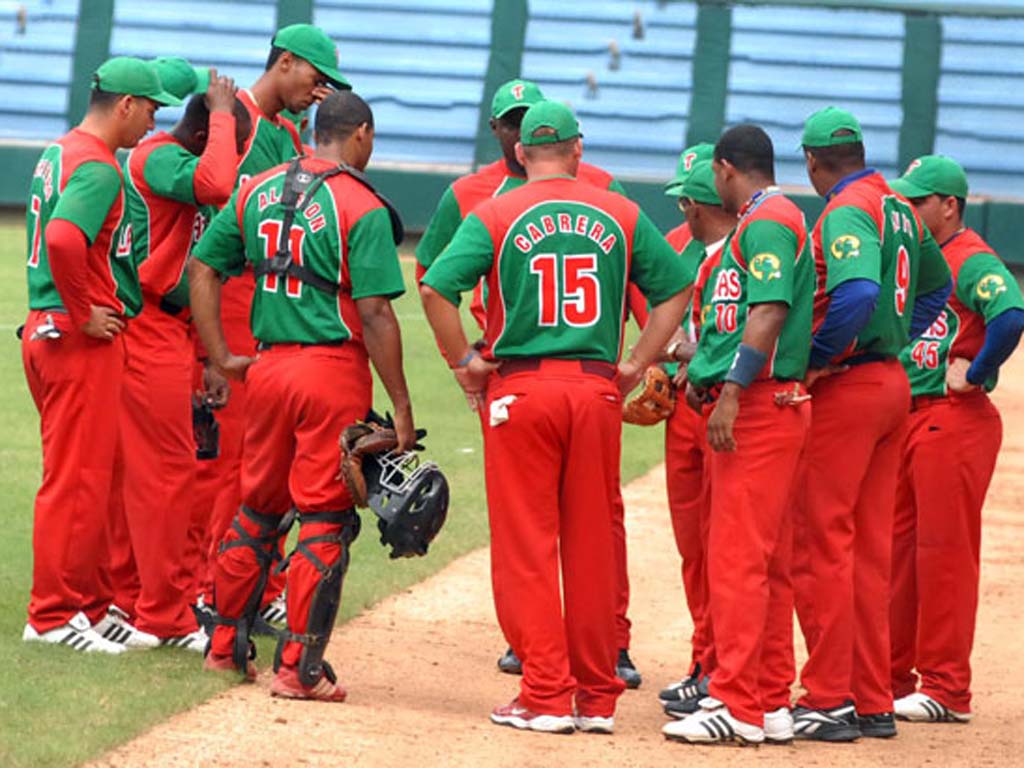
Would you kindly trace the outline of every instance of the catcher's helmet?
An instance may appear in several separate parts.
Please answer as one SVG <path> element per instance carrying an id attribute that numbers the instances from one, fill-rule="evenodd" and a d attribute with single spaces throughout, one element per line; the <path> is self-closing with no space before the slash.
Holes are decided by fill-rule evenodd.
<path id="1" fill-rule="evenodd" d="M 404 453 L 392 453 L 363 456 L 363 470 L 367 481 L 368 505 L 377 515 L 382 545 L 391 546 L 390 558 L 394 559 L 402 557 L 423 556 L 445 522 L 449 501 L 449 489 L 447 480 L 437 465 L 431 461 L 420 463 L 417 455 L 412 451 Z"/>

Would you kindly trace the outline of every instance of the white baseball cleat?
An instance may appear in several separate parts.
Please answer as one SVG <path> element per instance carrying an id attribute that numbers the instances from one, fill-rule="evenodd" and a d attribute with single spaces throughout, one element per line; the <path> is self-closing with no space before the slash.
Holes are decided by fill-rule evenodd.
<path id="1" fill-rule="evenodd" d="M 735 718 L 721 701 L 709 696 L 701 700 L 701 708 L 689 717 L 666 724 L 661 730 L 667 739 L 697 744 L 736 743 L 743 745 L 759 745 L 765 741 L 765 732 L 763 728 L 743 722 Z"/>
<path id="2" fill-rule="evenodd" d="M 128 614 L 114 604 L 108 607 L 106 616 L 91 628 L 107 641 L 127 647 L 127 643 L 138 630 L 130 623 Z"/>
<path id="3" fill-rule="evenodd" d="M 794 738 L 793 718 L 789 708 L 783 707 L 771 712 L 766 712 L 764 716 L 764 734 L 766 743 L 779 744 L 789 744 Z"/>
<path id="4" fill-rule="evenodd" d="M 26 642 L 40 642 L 65 646 L 81 652 L 97 652 L 115 655 L 123 653 L 125 649 L 122 645 L 108 641 L 95 632 L 84 613 L 79 612 L 65 625 L 40 633 L 29 624 L 25 626 L 22 639 Z"/>
<path id="5" fill-rule="evenodd" d="M 529 730 L 547 733 L 569 734 L 574 732 L 576 727 L 573 717 L 569 715 L 550 715 L 536 713 L 521 706 L 517 698 L 507 705 L 495 708 L 490 715 L 490 720 L 496 724 L 509 726 L 523 730 Z"/>
<path id="6" fill-rule="evenodd" d="M 577 715 L 573 717 L 575 728 L 580 731 L 586 733 L 611 734 L 614 732 L 614 717 L 588 716 Z"/>
<path id="7" fill-rule="evenodd" d="M 926 694 L 919 692 L 915 692 L 899 699 L 894 702 L 894 714 L 897 719 L 913 722 L 941 722 L 968 723 L 973 717 L 973 713 L 955 712 Z"/>
<path id="8" fill-rule="evenodd" d="M 159 643 L 161 647 L 170 647 L 183 649 L 199 653 L 204 653 L 209 642 L 209 637 L 204 629 L 200 628 L 188 634 L 183 636 L 160 638 Z"/>

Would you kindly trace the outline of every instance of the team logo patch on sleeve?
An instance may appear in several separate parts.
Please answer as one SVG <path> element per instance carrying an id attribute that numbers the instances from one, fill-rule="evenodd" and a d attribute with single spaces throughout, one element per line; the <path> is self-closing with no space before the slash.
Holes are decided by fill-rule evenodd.
<path id="1" fill-rule="evenodd" d="M 774 279 L 782 279 L 781 263 L 778 257 L 772 253 L 759 253 L 753 257 L 750 263 L 749 271 L 752 276 L 759 281 L 764 282 L 769 282 Z"/>
<path id="2" fill-rule="evenodd" d="M 1000 275 L 995 273 L 990 273 L 981 278 L 978 282 L 976 288 L 976 293 L 979 298 L 985 301 L 990 300 L 999 294 L 1005 292 L 1007 289 L 1004 278 Z"/>
<path id="3" fill-rule="evenodd" d="M 830 247 L 830 251 L 833 258 L 840 260 L 850 258 L 855 258 L 860 256 L 860 239 L 854 235 L 842 235 L 834 239 Z"/>

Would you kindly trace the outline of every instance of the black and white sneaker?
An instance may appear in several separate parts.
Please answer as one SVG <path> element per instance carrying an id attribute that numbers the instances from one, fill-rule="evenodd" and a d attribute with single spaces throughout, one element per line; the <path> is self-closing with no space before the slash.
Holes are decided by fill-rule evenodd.
<path id="1" fill-rule="evenodd" d="M 742 745 L 759 745 L 765 741 L 765 733 L 762 728 L 741 721 L 732 716 L 728 708 L 720 701 L 711 697 L 705 697 L 701 702 L 699 711 L 688 718 L 666 724 L 661 730 L 667 739 L 689 743 L 706 744 L 737 742 Z"/>
<path id="2" fill-rule="evenodd" d="M 895 715 L 897 719 L 913 722 L 938 722 L 967 723 L 972 719 L 974 713 L 966 712 L 959 712 L 952 710 L 926 694 L 920 692 L 916 692 L 898 699 L 894 703 Z"/>
<path id="3" fill-rule="evenodd" d="M 93 626 L 93 631 L 108 641 L 130 648 L 130 642 L 138 630 L 130 623 L 128 614 L 113 604 L 108 607 L 106 616 Z"/>
<path id="4" fill-rule="evenodd" d="M 863 716 L 858 714 L 855 718 L 862 735 L 867 738 L 891 738 L 897 736 L 897 731 L 895 721 L 894 714 L 890 712 Z"/>
<path id="5" fill-rule="evenodd" d="M 832 742 L 848 742 L 858 740 L 862 735 L 856 719 L 855 707 L 851 700 L 834 709 L 816 709 L 798 706 L 792 712 L 793 718 L 794 738 L 799 739 Z"/>
<path id="6" fill-rule="evenodd" d="M 627 689 L 635 689 L 639 688 L 642 682 L 642 677 L 634 665 L 628 653 L 628 649 L 619 649 L 616 670 L 616 675 L 624 681 Z"/>
<path id="7" fill-rule="evenodd" d="M 93 630 L 88 618 L 80 611 L 65 625 L 40 633 L 28 623 L 25 627 L 22 638 L 24 642 L 39 642 L 63 646 L 82 652 L 97 652 L 115 655 L 122 654 L 126 650 L 123 645 L 106 640 Z"/>
<path id="8" fill-rule="evenodd" d="M 701 701 L 709 695 L 710 676 L 706 675 L 700 679 L 695 687 L 695 692 L 686 698 L 678 699 L 674 701 L 662 701 L 664 711 L 666 715 L 679 719 L 687 717 L 697 712 L 701 706 Z"/>
<path id="9" fill-rule="evenodd" d="M 518 675 L 522 675 L 522 662 L 510 646 L 503 655 L 498 660 L 497 665 L 500 671 L 507 674 Z"/>
<path id="10" fill-rule="evenodd" d="M 701 675 L 701 665 L 697 663 L 692 674 L 675 683 L 670 684 L 659 692 L 658 696 L 663 703 L 677 701 L 697 697 L 708 696 L 706 676 Z M 704 686 L 700 687 L 701 679 L 705 679 Z"/>

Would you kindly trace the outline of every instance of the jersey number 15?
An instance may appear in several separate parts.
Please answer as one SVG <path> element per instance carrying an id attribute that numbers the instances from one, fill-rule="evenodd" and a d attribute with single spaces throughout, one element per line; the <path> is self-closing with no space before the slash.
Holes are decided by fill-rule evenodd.
<path id="1" fill-rule="evenodd" d="M 600 285 L 597 273 L 597 257 L 596 253 L 582 254 L 567 254 L 562 257 L 560 270 L 558 254 L 544 253 L 532 257 L 529 263 L 530 273 L 538 276 L 538 325 L 542 327 L 554 327 L 563 324 L 573 327 L 590 327 L 600 319 Z"/>

